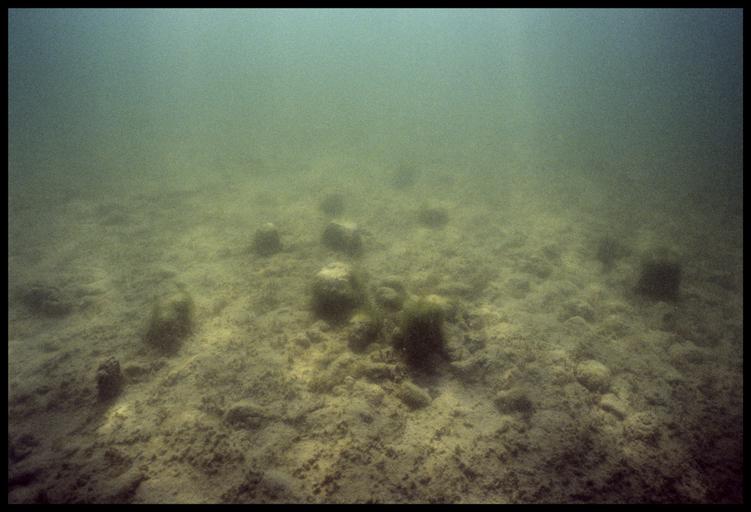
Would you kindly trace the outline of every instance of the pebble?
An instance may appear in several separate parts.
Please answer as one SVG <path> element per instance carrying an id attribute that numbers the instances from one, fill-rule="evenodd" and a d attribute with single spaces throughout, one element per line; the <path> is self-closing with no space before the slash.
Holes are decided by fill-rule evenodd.
<path id="1" fill-rule="evenodd" d="M 618 418 L 623 419 L 627 416 L 628 410 L 627 406 L 615 395 L 611 393 L 607 393 L 600 398 L 599 406 L 604 410 L 612 414 Z"/>
<path id="2" fill-rule="evenodd" d="M 403 381 L 398 391 L 398 397 L 408 406 L 412 409 L 422 408 L 428 406 L 432 401 L 432 399 L 428 393 L 423 389 L 409 381 Z"/>
<path id="3" fill-rule="evenodd" d="M 610 387 L 611 374 L 610 370 L 604 365 L 598 361 L 594 360 L 587 360 L 580 363 L 577 367 L 575 372 L 577 380 L 585 387 L 591 391 L 596 392 L 604 392 Z"/>

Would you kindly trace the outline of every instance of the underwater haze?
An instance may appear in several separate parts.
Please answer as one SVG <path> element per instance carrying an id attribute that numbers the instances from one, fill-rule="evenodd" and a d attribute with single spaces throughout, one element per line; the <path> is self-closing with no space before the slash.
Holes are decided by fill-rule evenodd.
<path id="1" fill-rule="evenodd" d="M 743 503 L 743 468 L 743 12 L 739 9 L 306 10 L 302 9 L 10 9 L 8 15 L 9 503 Z"/>

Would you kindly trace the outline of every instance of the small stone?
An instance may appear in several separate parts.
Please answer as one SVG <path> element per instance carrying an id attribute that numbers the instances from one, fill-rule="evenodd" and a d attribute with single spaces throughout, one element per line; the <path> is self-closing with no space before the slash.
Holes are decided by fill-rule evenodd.
<path id="1" fill-rule="evenodd" d="M 413 409 L 416 409 L 428 406 L 432 401 L 432 399 L 426 391 L 409 381 L 403 381 L 401 385 L 398 389 L 398 397 L 408 406 Z"/>
<path id="2" fill-rule="evenodd" d="M 337 216 L 343 213 L 345 204 L 344 197 L 341 193 L 331 193 L 324 198 L 319 205 L 319 209 L 324 213 L 331 216 Z"/>
<path id="3" fill-rule="evenodd" d="M 354 391 L 362 395 L 371 406 L 377 407 L 381 405 L 385 397 L 385 393 L 379 385 L 367 383 L 360 381 L 356 381 L 354 385 Z"/>
<path id="4" fill-rule="evenodd" d="M 317 343 L 321 342 L 324 338 L 323 331 L 318 328 L 314 328 L 308 329 L 305 334 L 310 343 Z"/>
<path id="5" fill-rule="evenodd" d="M 29 470 L 17 470 L 19 469 L 9 470 L 7 484 L 9 491 L 17 487 L 26 487 L 39 480 L 42 473 L 42 468 L 36 467 Z"/>
<path id="6" fill-rule="evenodd" d="M 395 374 L 395 370 L 393 366 L 386 363 L 378 362 L 366 362 L 359 363 L 358 374 L 363 376 L 369 380 L 375 382 L 380 382 L 393 379 Z"/>
<path id="7" fill-rule="evenodd" d="M 332 327 L 329 323 L 322 319 L 319 319 L 312 324 L 311 328 L 312 330 L 316 330 L 322 333 L 329 332 L 332 328 Z"/>
<path id="8" fill-rule="evenodd" d="M 70 314 L 73 310 L 73 305 L 68 297 L 57 287 L 37 284 L 31 286 L 20 293 L 20 299 L 29 311 L 40 316 L 55 317 L 60 317 Z"/>
<path id="9" fill-rule="evenodd" d="M 261 256 L 270 256 L 280 251 L 282 247 L 280 237 L 276 226 L 272 223 L 266 223 L 254 233 L 253 248 L 256 253 Z"/>
<path id="10" fill-rule="evenodd" d="M 268 420 L 268 416 L 263 409 L 256 405 L 247 401 L 240 401 L 231 406 L 227 411 L 224 417 L 224 421 L 231 426 L 237 428 L 253 430 L 259 428 Z"/>
<path id="11" fill-rule="evenodd" d="M 545 245 L 542 249 L 542 253 L 545 258 L 550 261 L 554 263 L 558 263 L 561 259 L 562 251 L 558 245 L 553 243 Z"/>
<path id="12" fill-rule="evenodd" d="M 476 381 L 483 378 L 490 364 L 487 355 L 481 352 L 463 359 L 453 361 L 449 364 L 451 368 L 457 376 L 463 380 L 470 382 Z"/>
<path id="13" fill-rule="evenodd" d="M 630 250 L 617 239 L 610 236 L 606 236 L 598 241 L 596 256 L 598 260 L 602 263 L 605 270 L 608 270 L 612 269 L 617 260 L 629 255 Z"/>
<path id="14" fill-rule="evenodd" d="M 480 334 L 474 333 L 469 333 L 464 336 L 464 344 L 468 351 L 473 354 L 479 350 L 485 348 L 486 344 L 486 340 L 484 336 Z"/>
<path id="15" fill-rule="evenodd" d="M 109 495 L 106 499 L 107 502 L 120 503 L 129 502 L 133 497 L 141 483 L 149 478 L 147 475 L 137 468 L 132 468 L 123 474 L 111 480 L 106 484 L 109 489 Z"/>
<path id="16" fill-rule="evenodd" d="M 311 342 L 309 338 L 306 334 L 299 334 L 295 336 L 294 335 L 293 341 L 296 345 L 304 349 L 308 348 L 311 344 Z"/>
<path id="17" fill-rule="evenodd" d="M 451 282 L 440 285 L 436 290 L 437 292 L 443 295 L 467 299 L 472 297 L 476 293 L 476 289 L 470 284 L 458 282 Z"/>
<path id="18" fill-rule="evenodd" d="M 34 448 L 40 444 L 39 440 L 36 437 L 29 433 L 25 433 L 18 437 L 14 442 L 10 442 L 10 438 L 9 436 L 8 456 L 9 460 L 15 463 L 25 459 L 31 454 Z"/>
<path id="19" fill-rule="evenodd" d="M 530 289 L 530 285 L 529 280 L 520 278 L 511 278 L 508 282 L 508 286 L 510 290 L 510 294 L 512 298 L 518 299 L 522 299 L 529 293 Z"/>
<path id="20" fill-rule="evenodd" d="M 399 278 L 395 276 L 389 276 L 380 280 L 374 291 L 374 298 L 376 303 L 383 308 L 387 310 L 394 311 L 400 310 L 406 297 L 406 291 L 404 286 Z"/>
<path id="21" fill-rule="evenodd" d="M 499 411 L 506 414 L 515 413 L 520 413 L 526 415 L 531 414 L 534 410 L 534 406 L 526 391 L 518 386 L 507 390 L 500 391 L 496 396 L 494 402 Z"/>
<path id="22" fill-rule="evenodd" d="M 610 371 L 605 365 L 595 360 L 587 360 L 580 363 L 577 367 L 575 372 L 577 380 L 585 387 L 591 391 L 596 392 L 604 392 L 609 388 L 611 376 Z"/>
<path id="23" fill-rule="evenodd" d="M 419 300 L 424 300 L 426 304 L 429 304 L 439 309 L 445 319 L 450 319 L 454 317 L 457 311 L 457 309 L 454 303 L 445 297 L 437 294 L 430 294 Z"/>
<path id="24" fill-rule="evenodd" d="M 136 364 L 131 364 L 124 367 L 123 372 L 124 376 L 130 381 L 135 383 L 143 380 L 147 378 L 151 371 L 148 367 L 142 365 Z"/>
<path id="25" fill-rule="evenodd" d="M 578 300 L 566 302 L 563 307 L 561 312 L 559 315 L 559 321 L 565 321 L 570 318 L 577 316 L 582 318 L 588 322 L 593 322 L 595 319 L 595 315 L 594 310 L 591 305 L 586 302 Z"/>
<path id="26" fill-rule="evenodd" d="M 737 291 L 739 288 L 738 284 L 739 280 L 735 274 L 727 272 L 716 272 L 708 277 L 708 281 L 728 291 Z"/>
<path id="27" fill-rule="evenodd" d="M 532 256 L 522 265 L 521 270 L 542 279 L 546 279 L 552 274 L 553 270 L 552 265 L 542 258 L 538 256 Z"/>
<path id="28" fill-rule="evenodd" d="M 350 319 L 349 326 L 348 343 L 350 348 L 356 352 L 361 352 L 366 349 L 369 344 L 377 339 L 379 332 L 379 324 L 375 320 L 365 313 L 358 313 Z"/>
<path id="29" fill-rule="evenodd" d="M 435 229 L 444 227 L 448 223 L 449 219 L 448 211 L 444 208 L 428 207 L 422 207 L 418 213 L 418 221 L 423 225 L 430 228 Z"/>
<path id="30" fill-rule="evenodd" d="M 444 327 L 444 341 L 445 353 L 449 361 L 459 361 L 470 356 L 470 352 L 464 343 L 464 331 L 459 326 L 452 324 L 446 324 Z"/>
<path id="31" fill-rule="evenodd" d="M 588 322 L 583 318 L 579 316 L 572 316 L 564 321 L 563 324 L 567 331 L 572 334 L 581 335 L 590 332 L 591 329 Z"/>
<path id="32" fill-rule="evenodd" d="M 401 164 L 395 171 L 391 177 L 391 184 L 394 189 L 402 189 L 412 187 L 415 183 L 420 173 L 418 168 L 409 164 Z"/>
<path id="33" fill-rule="evenodd" d="M 375 299 L 376 303 L 383 307 L 392 311 L 398 311 L 402 306 L 404 299 L 402 294 L 392 288 L 384 286 L 376 288 L 375 295 Z"/>
<path id="34" fill-rule="evenodd" d="M 686 370 L 690 370 L 693 365 L 699 365 L 706 362 L 709 359 L 706 351 L 698 347 L 692 341 L 684 341 L 686 342 L 672 344 L 668 350 L 669 357 L 672 365 L 679 369 Z"/>
<path id="35" fill-rule="evenodd" d="M 659 421 L 655 414 L 650 412 L 638 412 L 628 416 L 624 422 L 624 436 L 628 439 L 634 441 L 639 441 L 654 445 L 659 440 Z"/>
<path id="36" fill-rule="evenodd" d="M 331 357 L 324 357 L 319 363 L 317 370 L 313 375 L 309 383 L 309 389 L 317 393 L 330 392 L 336 387 L 341 385 L 346 377 L 357 373 L 355 368 L 357 360 L 349 353 L 343 353 L 331 361 Z"/>
<path id="37" fill-rule="evenodd" d="M 120 364 L 114 357 L 110 357 L 101 364 L 98 369 L 96 375 L 98 394 L 100 400 L 107 400 L 113 398 L 119 394 L 122 388 L 123 382 L 123 377 L 120 368 Z"/>
<path id="38" fill-rule="evenodd" d="M 326 227 L 323 234 L 322 239 L 323 244 L 330 249 L 352 256 L 359 255 L 362 251 L 362 239 L 357 224 L 350 222 L 331 221 Z"/>
<path id="39" fill-rule="evenodd" d="M 612 414 L 618 418 L 621 419 L 625 418 L 628 412 L 627 406 L 615 395 L 611 393 L 607 393 L 600 398 L 599 406 L 604 410 Z"/>
<path id="40" fill-rule="evenodd" d="M 392 275 L 393 276 L 388 276 L 380 280 L 380 286 L 391 288 L 397 291 L 401 295 L 405 295 L 405 288 L 400 278 Z"/>

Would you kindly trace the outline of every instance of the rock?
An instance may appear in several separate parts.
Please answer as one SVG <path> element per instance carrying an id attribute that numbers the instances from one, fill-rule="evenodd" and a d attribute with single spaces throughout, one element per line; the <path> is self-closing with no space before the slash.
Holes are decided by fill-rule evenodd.
<path id="1" fill-rule="evenodd" d="M 740 281 L 736 275 L 732 273 L 728 272 L 716 272 L 708 277 L 707 281 L 716 285 L 726 290 L 731 292 L 739 290 L 739 283 Z"/>
<path id="2" fill-rule="evenodd" d="M 449 361 L 459 361 L 470 356 L 470 352 L 464 343 L 464 331 L 458 325 L 450 324 L 444 324 L 444 344 L 446 356 Z"/>
<path id="3" fill-rule="evenodd" d="M 441 310 L 444 320 L 449 320 L 455 317 L 457 313 L 457 308 L 455 303 L 443 296 L 435 294 L 430 294 L 417 301 L 424 300 L 426 304 L 429 304 Z"/>
<path id="4" fill-rule="evenodd" d="M 419 171 L 415 166 L 407 164 L 401 164 L 394 173 L 391 178 L 391 184 L 394 189 L 402 189 L 412 187 L 415 183 L 419 175 Z"/>
<path id="5" fill-rule="evenodd" d="M 602 409 L 612 414 L 618 418 L 621 419 L 625 418 L 628 412 L 628 407 L 615 395 L 611 393 L 607 393 L 600 398 L 599 405 Z"/>
<path id="6" fill-rule="evenodd" d="M 646 442 L 644 443 L 655 445 L 659 438 L 659 421 L 655 414 L 650 412 L 638 412 L 628 416 L 624 422 L 623 426 L 624 430 L 624 435 L 628 440 Z"/>
<path id="7" fill-rule="evenodd" d="M 635 289 L 637 293 L 652 299 L 669 301 L 677 299 L 681 280 L 682 269 L 680 264 L 672 258 L 664 257 L 653 257 L 643 262 L 639 279 Z"/>
<path id="8" fill-rule="evenodd" d="M 588 334 L 592 330 L 588 322 L 583 318 L 579 316 L 572 316 L 564 321 L 563 325 L 568 333 L 579 336 L 583 336 Z"/>
<path id="9" fill-rule="evenodd" d="M 8 457 L 11 462 L 16 463 L 27 458 L 32 453 L 33 449 L 40 444 L 39 440 L 31 433 L 26 433 L 19 436 L 15 441 L 11 442 L 9 435 Z"/>
<path id="10" fill-rule="evenodd" d="M 560 263 L 561 258 L 562 254 L 562 250 L 560 246 L 554 243 L 550 243 L 545 245 L 542 249 L 542 253 L 545 258 L 552 263 L 556 264 Z"/>
<path id="11" fill-rule="evenodd" d="M 331 216 L 337 216 L 343 213 L 345 204 L 344 197 L 341 193 L 332 193 L 327 195 L 326 195 L 319 205 L 319 209 L 324 213 Z"/>
<path id="12" fill-rule="evenodd" d="M 107 482 L 108 493 L 109 495 L 107 501 L 114 503 L 125 503 L 131 501 L 136 493 L 140 485 L 143 481 L 148 480 L 148 476 L 138 468 L 132 468 L 123 474 Z"/>
<path id="13" fill-rule="evenodd" d="M 610 338 L 615 339 L 624 337 L 631 333 L 632 327 L 624 320 L 624 316 L 620 314 L 610 314 L 600 321 L 598 331 L 598 335 L 604 338 Z"/>
<path id="14" fill-rule="evenodd" d="M 673 315 L 672 322 L 669 318 L 666 325 L 681 338 L 691 341 L 698 346 L 706 347 L 710 348 L 716 346 L 721 340 L 723 336 L 716 325 L 696 316 L 690 315 L 685 312 L 680 312 Z M 663 301 L 657 304 L 665 304 Z"/>
<path id="15" fill-rule="evenodd" d="M 690 370 L 693 365 L 701 365 L 709 360 L 707 351 L 700 348 L 690 341 L 672 344 L 668 350 L 669 357 L 672 365 L 677 368 L 683 370 Z"/>
<path id="16" fill-rule="evenodd" d="M 405 288 L 400 278 L 392 275 L 382 278 L 379 283 L 380 286 L 391 288 L 398 292 L 402 297 L 405 293 Z"/>
<path id="17" fill-rule="evenodd" d="M 608 236 L 604 236 L 597 244 L 596 258 L 602 263 L 605 270 L 611 270 L 617 260 L 629 255 L 630 253 L 627 247 L 614 237 Z"/>
<path id="18" fill-rule="evenodd" d="M 593 322 L 595 319 L 595 315 L 594 310 L 589 303 L 579 300 L 574 300 L 566 302 L 563 306 L 561 312 L 559 315 L 559 321 L 563 322 L 573 317 L 577 316 L 582 318 L 588 322 Z"/>
<path id="19" fill-rule="evenodd" d="M 99 400 L 108 400 L 118 395 L 122 389 L 123 381 L 123 375 L 122 375 L 119 362 L 114 357 L 110 357 L 102 363 L 97 370 L 96 377 Z"/>
<path id="20" fill-rule="evenodd" d="M 611 376 L 610 370 L 603 364 L 595 360 L 586 360 L 578 364 L 575 371 L 577 381 L 592 392 L 604 392 L 609 388 Z"/>
<path id="21" fill-rule="evenodd" d="M 403 381 L 397 391 L 397 395 L 409 408 L 416 409 L 428 406 L 432 401 L 432 399 L 426 391 L 409 381 Z"/>
<path id="22" fill-rule="evenodd" d="M 393 311 L 398 311 L 403 304 L 404 298 L 399 292 L 389 287 L 382 286 L 375 289 L 374 298 L 376 303 L 386 309 Z"/>
<path id="23" fill-rule="evenodd" d="M 356 367 L 359 360 L 354 358 L 351 353 L 344 353 L 329 363 L 323 362 L 319 366 L 309 382 L 309 389 L 316 393 L 327 393 L 332 391 L 335 387 L 340 386 L 346 382 L 346 378 L 356 372 Z"/>
<path id="24" fill-rule="evenodd" d="M 380 362 L 364 361 L 357 364 L 356 372 L 358 376 L 362 376 L 371 381 L 376 382 L 382 382 L 388 380 L 393 380 L 397 371 L 394 366 L 386 363 Z"/>
<path id="25" fill-rule="evenodd" d="M 362 251 L 362 241 L 359 229 L 355 223 L 347 222 L 332 221 L 326 227 L 323 233 L 322 240 L 323 244 L 330 249 L 352 256 L 359 255 Z"/>
<path id="26" fill-rule="evenodd" d="M 473 354 L 478 351 L 484 349 L 487 343 L 484 335 L 477 333 L 469 333 L 464 335 L 464 345 L 471 354 Z"/>
<path id="27" fill-rule="evenodd" d="M 19 297 L 24 306 L 33 314 L 50 317 L 60 317 L 70 314 L 74 309 L 69 297 L 67 296 L 57 287 L 38 284 L 33 284 L 27 289 L 20 292 Z"/>
<path id="28" fill-rule="evenodd" d="M 253 243 L 253 249 L 255 253 L 261 256 L 270 256 L 282 250 L 281 241 L 280 236 L 276 227 L 273 223 L 266 223 L 255 232 Z"/>
<path id="29" fill-rule="evenodd" d="M 226 503 L 300 503 L 304 501 L 295 491 L 295 480 L 285 473 L 275 470 L 266 471 L 262 473 L 249 468 L 239 485 L 234 486 L 221 495 L 221 502 Z"/>
<path id="30" fill-rule="evenodd" d="M 436 291 L 442 295 L 457 297 L 468 299 L 476 295 L 476 289 L 472 285 L 458 282 L 449 282 L 439 286 Z"/>
<path id="31" fill-rule="evenodd" d="M 355 381 L 353 388 L 354 392 L 362 396 L 370 406 L 377 407 L 381 406 L 385 397 L 385 393 L 379 385 L 367 383 L 360 381 Z"/>
<path id="32" fill-rule="evenodd" d="M 17 487 L 23 487 L 28 486 L 38 481 L 43 473 L 42 468 L 36 467 L 29 470 L 22 471 L 20 470 L 10 470 L 9 468 L 7 485 L 9 491 Z"/>
<path id="33" fill-rule="evenodd" d="M 448 223 L 449 219 L 448 211 L 444 208 L 428 207 L 423 206 L 418 212 L 417 217 L 419 222 L 424 226 L 435 229 L 444 227 Z"/>
<path id="34" fill-rule="evenodd" d="M 534 255 L 529 257 L 529 259 L 525 261 L 521 267 L 521 270 L 541 279 L 546 279 L 552 274 L 553 270 L 552 265 L 542 258 Z"/>
<path id="35" fill-rule="evenodd" d="M 424 369 L 430 369 L 435 355 L 446 356 L 446 347 L 444 329 L 444 323 L 448 301 L 442 297 L 435 295 L 428 295 L 408 302 L 402 311 L 400 344 L 405 353 L 408 364 Z"/>
<path id="36" fill-rule="evenodd" d="M 235 428 L 254 430 L 260 427 L 268 421 L 268 414 L 260 407 L 248 401 L 240 401 L 231 406 L 227 411 L 224 417 L 224 422 Z"/>
<path id="37" fill-rule="evenodd" d="M 356 352 L 361 352 L 366 349 L 369 344 L 378 338 L 380 327 L 379 323 L 369 315 L 361 312 L 354 315 L 350 320 L 349 324 L 348 343 L 350 348 Z"/>
<path id="38" fill-rule="evenodd" d="M 573 317 L 577 316 L 582 318 L 588 322 L 594 322 L 595 318 L 595 311 L 589 303 L 581 300 L 572 300 L 565 303 L 558 318 L 562 322 L 563 322 Z"/>
<path id="39" fill-rule="evenodd" d="M 323 337 L 323 333 L 330 331 L 332 327 L 329 323 L 322 319 L 319 319 L 314 322 L 311 327 L 311 330 L 316 331 Z M 316 342 L 315 340 L 311 339 L 312 342 Z"/>
<path id="40" fill-rule="evenodd" d="M 465 359 L 450 362 L 450 367 L 455 374 L 464 381 L 471 382 L 476 382 L 483 378 L 487 372 L 490 365 L 490 361 L 485 353 L 477 353 Z"/>
<path id="41" fill-rule="evenodd" d="M 309 337 L 305 334 L 300 333 L 296 335 L 292 338 L 293 343 L 298 346 L 304 349 L 310 347 L 311 343 Z"/>
<path id="42" fill-rule="evenodd" d="M 145 338 L 147 343 L 164 351 L 172 351 L 176 349 L 183 338 L 191 332 L 193 325 L 193 302 L 190 296 L 184 291 L 178 291 L 155 301 Z"/>
<path id="43" fill-rule="evenodd" d="M 385 309 L 391 311 L 396 311 L 400 310 L 404 302 L 406 295 L 405 289 L 398 277 L 391 276 L 381 279 L 373 293 L 376 304 Z"/>
<path id="44" fill-rule="evenodd" d="M 363 302 L 362 288 L 359 282 L 355 277 L 350 266 L 339 261 L 326 266 L 317 273 L 314 279 L 312 290 L 312 307 L 314 312 L 325 320 L 334 323 L 341 323 L 347 320 L 352 311 Z"/>
<path id="45" fill-rule="evenodd" d="M 305 335 L 311 344 L 319 343 L 324 340 L 326 335 L 324 334 L 324 330 L 319 326 L 315 324 L 310 328 L 305 331 Z M 328 330 L 328 324 L 326 323 L 327 327 L 325 330 Z"/>
<path id="46" fill-rule="evenodd" d="M 149 369 L 144 366 L 136 364 L 132 364 L 127 366 L 123 370 L 123 374 L 129 381 L 134 382 L 138 382 L 144 379 L 149 373 Z"/>
<path id="47" fill-rule="evenodd" d="M 529 293 L 530 289 L 530 285 L 529 280 L 520 278 L 512 278 L 508 280 L 508 287 L 510 290 L 510 294 L 512 298 L 517 299 L 522 299 Z"/>
<path id="48" fill-rule="evenodd" d="M 150 365 L 130 364 L 124 367 L 122 371 L 125 378 L 128 382 L 135 383 L 141 382 L 147 380 L 164 365 L 164 361 L 160 359 L 160 360 L 152 362 Z"/>
<path id="49" fill-rule="evenodd" d="M 531 415 L 534 411 L 534 406 L 526 391 L 520 387 L 514 387 L 510 389 L 501 391 L 495 397 L 494 402 L 499 411 L 505 414 L 518 413 L 525 415 Z"/>

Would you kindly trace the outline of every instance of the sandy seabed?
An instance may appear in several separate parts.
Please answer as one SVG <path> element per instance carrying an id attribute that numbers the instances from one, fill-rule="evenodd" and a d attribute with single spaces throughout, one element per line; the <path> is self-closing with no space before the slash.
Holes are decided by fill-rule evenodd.
<path id="1" fill-rule="evenodd" d="M 742 209 L 708 208 L 699 194 L 663 201 L 626 182 L 602 184 L 585 177 L 549 179 L 510 172 L 501 177 L 476 176 L 435 165 L 425 167 L 412 186 L 393 187 L 390 168 L 331 158 L 294 174 L 232 175 L 206 183 L 135 184 L 101 193 L 9 191 L 9 502 L 306 502 L 742 502 L 743 432 Z M 398 280 L 410 295 L 438 294 L 450 300 L 454 313 L 444 328 L 453 356 L 429 373 L 413 371 L 391 345 L 387 329 L 361 353 L 350 349 L 351 325 L 329 325 L 310 311 L 310 285 L 318 269 L 335 260 L 350 262 L 365 279 L 369 291 L 384 279 Z M 173 286 L 183 287 L 194 299 L 194 329 L 173 354 L 163 354 L 143 341 L 154 297 Z M 678 300 L 657 301 L 634 292 L 642 257 L 658 246 L 678 253 L 683 269 Z M 319 209 L 320 200 L 333 191 L 345 197 L 344 219 L 358 223 L 363 235 L 363 255 L 351 257 L 333 252 L 320 242 L 329 217 Z M 96 370 L 109 356 L 118 359 L 125 380 L 121 393 L 109 402 L 97 399 Z M 55 287 L 65 304 L 64 313 L 46 314 L 20 299 L 32 286 Z M 283 251 L 264 258 L 250 251 L 254 231 L 272 221 L 280 231 Z M 445 208 L 450 217 L 445 227 L 427 228 L 417 220 L 422 205 Z M 598 245 L 606 236 L 618 240 L 625 250 L 608 270 L 598 259 Z M 429 394 L 428 404 L 404 395 L 407 381 Z M 593 360 L 607 368 L 604 376 L 586 374 Z"/>

